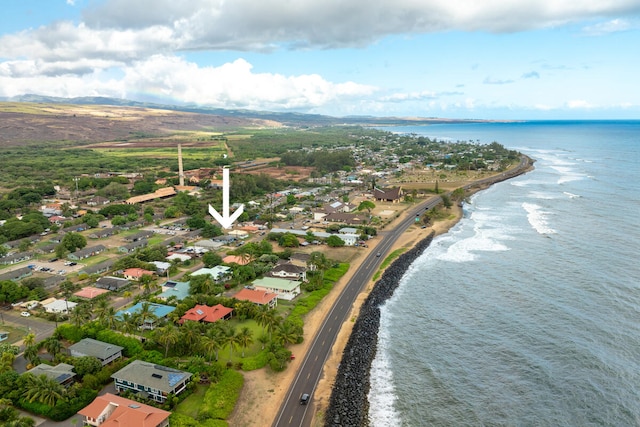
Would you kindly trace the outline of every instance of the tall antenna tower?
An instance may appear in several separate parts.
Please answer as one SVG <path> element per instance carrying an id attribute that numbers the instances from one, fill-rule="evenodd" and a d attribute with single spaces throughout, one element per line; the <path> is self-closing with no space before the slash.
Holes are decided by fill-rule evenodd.
<path id="1" fill-rule="evenodd" d="M 178 144 L 178 152 L 179 172 L 179 184 L 180 186 L 184 186 L 184 177 L 183 164 L 182 155 L 181 144 Z"/>

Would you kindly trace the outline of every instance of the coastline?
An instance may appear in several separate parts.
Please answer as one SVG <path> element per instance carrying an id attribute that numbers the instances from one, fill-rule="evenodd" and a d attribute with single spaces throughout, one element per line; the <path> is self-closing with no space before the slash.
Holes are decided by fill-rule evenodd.
<path id="1" fill-rule="evenodd" d="M 284 372 L 276 373 L 263 369 L 254 371 L 244 372 L 245 383 L 235 409 L 228 421 L 230 425 L 241 427 L 271 426 L 276 418 L 280 407 L 296 374 L 297 368 L 295 360 Z M 313 394 L 310 409 L 314 411 L 312 426 L 325 426 L 325 414 L 328 409 L 333 387 L 336 380 L 343 353 L 354 327 L 362 306 L 373 289 L 374 284 L 371 280 L 355 301 L 347 318 L 341 327 L 329 357 L 326 361 L 323 373 Z M 301 344 L 294 345 L 290 348 L 297 360 L 302 360 L 313 338 L 322 324 L 325 315 L 365 258 L 362 253 L 352 261 L 349 270 L 316 308 L 305 317 L 304 340 Z M 423 229 L 415 225 L 410 226 L 392 246 L 389 253 L 401 248 L 411 249 L 433 232 L 433 238 L 447 232 L 462 219 L 462 207 L 454 204 L 451 208 L 451 216 L 447 219 L 435 222 L 432 226 Z M 489 179 L 466 186 L 467 197 L 490 186 L 494 183 L 523 174 L 533 169 L 533 161 L 526 156 L 519 166 L 505 174 L 495 176 Z M 407 216 L 409 209 L 406 210 L 388 226 L 392 227 Z M 373 251 L 380 240 L 379 236 L 370 241 L 370 251 Z"/>

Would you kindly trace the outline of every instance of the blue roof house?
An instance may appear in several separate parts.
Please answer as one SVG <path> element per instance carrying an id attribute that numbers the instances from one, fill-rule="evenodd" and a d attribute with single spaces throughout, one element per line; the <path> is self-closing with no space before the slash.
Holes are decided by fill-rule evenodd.
<path id="1" fill-rule="evenodd" d="M 140 302 L 129 308 L 116 312 L 116 318 L 123 320 L 127 317 L 134 316 L 142 311 L 143 304 L 149 304 L 150 312 L 156 317 L 153 319 L 145 319 L 143 324 L 139 326 L 142 329 L 154 329 L 158 320 L 165 318 L 170 313 L 174 311 L 176 307 L 161 304 L 142 302 Z"/>
<path id="2" fill-rule="evenodd" d="M 190 293 L 190 282 L 166 281 L 162 286 L 162 291 L 164 291 L 157 296 L 165 301 L 172 297 L 175 297 L 177 301 L 180 301 L 187 297 Z"/>

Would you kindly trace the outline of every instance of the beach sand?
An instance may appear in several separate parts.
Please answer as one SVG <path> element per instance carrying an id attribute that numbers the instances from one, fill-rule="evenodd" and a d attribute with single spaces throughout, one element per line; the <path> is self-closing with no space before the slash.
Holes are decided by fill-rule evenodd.
<path id="1" fill-rule="evenodd" d="M 297 364 L 301 363 L 313 338 L 324 319 L 325 313 L 329 310 L 364 258 L 364 252 L 360 252 L 358 256 L 352 260 L 349 270 L 341 279 L 329 295 L 311 312 L 304 319 L 304 342 L 289 348 L 296 357 L 284 372 L 275 373 L 266 368 L 243 373 L 245 381 L 240 397 L 232 415 L 228 420 L 230 426 L 241 427 L 271 426 L 294 378 L 297 370 Z M 358 314 L 361 305 L 366 298 L 374 283 L 372 280 L 355 302 L 350 314 L 341 329 L 328 359 L 322 376 L 314 392 L 311 403 L 311 408 L 314 412 L 313 426 L 324 426 L 323 415 L 328 405 L 334 380 L 343 350 L 349 338 L 354 321 Z M 390 252 L 400 248 L 411 248 L 434 230 L 437 235 L 445 233 L 458 222 L 462 215 L 462 208 L 454 204 L 449 210 L 451 214 L 448 219 L 437 222 L 431 226 L 423 229 L 416 225 L 410 227 L 396 242 Z M 380 237 L 369 240 L 369 251 L 374 251 Z M 405 209 L 400 218 L 408 214 L 409 209 Z"/>

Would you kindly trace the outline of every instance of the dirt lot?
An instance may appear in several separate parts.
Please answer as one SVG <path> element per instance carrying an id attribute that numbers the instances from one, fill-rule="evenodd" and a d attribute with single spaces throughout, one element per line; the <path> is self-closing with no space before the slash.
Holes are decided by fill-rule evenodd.
<path id="1" fill-rule="evenodd" d="M 311 173 L 315 168 L 308 167 L 288 166 L 284 166 L 280 168 L 274 167 L 255 168 L 255 169 L 241 171 L 244 173 L 255 175 L 265 174 L 277 179 L 297 181 L 296 182 L 305 180 L 309 178 Z"/>

